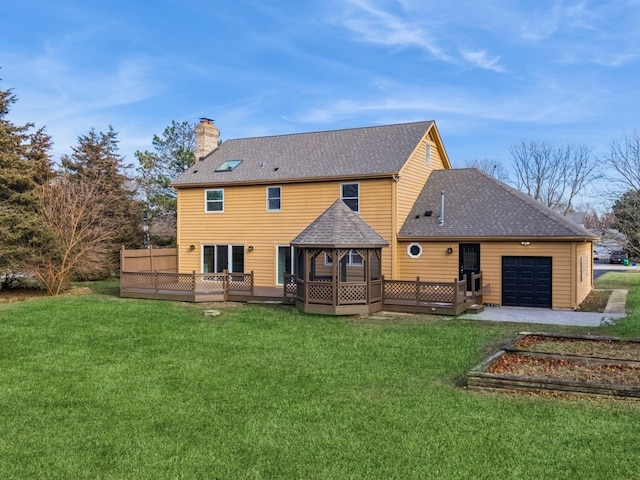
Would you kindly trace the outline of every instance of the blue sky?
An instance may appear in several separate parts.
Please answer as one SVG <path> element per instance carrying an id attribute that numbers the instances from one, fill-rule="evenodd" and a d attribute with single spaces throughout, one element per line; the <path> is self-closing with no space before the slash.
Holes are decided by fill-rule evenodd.
<path id="1" fill-rule="evenodd" d="M 151 139 L 173 121 L 196 121 L 201 117 L 214 118 L 224 139 L 435 119 L 453 166 L 463 166 L 473 158 L 491 158 L 509 166 L 509 147 L 525 139 L 586 144 L 603 153 L 612 139 L 640 126 L 640 0 L 453 0 L 449 2 L 426 0 L 179 0 L 133 1 L 16 0 L 3 5 L 0 20 L 0 89 L 13 88 L 19 100 L 8 117 L 15 123 L 33 122 L 45 127 L 55 142 L 54 156 L 69 152 L 78 135 L 87 133 L 91 127 L 104 131 L 110 123 L 119 133 L 121 152 L 132 162 L 136 150 L 150 149 Z"/>

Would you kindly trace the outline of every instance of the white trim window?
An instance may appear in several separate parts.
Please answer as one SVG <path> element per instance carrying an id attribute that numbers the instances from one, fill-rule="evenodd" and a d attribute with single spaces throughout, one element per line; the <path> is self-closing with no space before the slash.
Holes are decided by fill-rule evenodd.
<path id="1" fill-rule="evenodd" d="M 347 266 L 354 267 L 363 267 L 363 259 L 355 250 L 351 249 L 346 256 L 347 260 Z M 325 252 L 325 260 L 324 262 L 325 266 L 332 266 L 333 264 L 331 255 Z"/>
<path id="2" fill-rule="evenodd" d="M 205 192 L 205 212 L 211 212 L 215 213 L 224 211 L 224 189 L 206 189 Z"/>
<path id="3" fill-rule="evenodd" d="M 202 273 L 221 273 L 225 271 L 239 273 L 244 273 L 245 263 L 244 245 L 214 244 L 207 244 L 202 246 Z"/>
<path id="4" fill-rule="evenodd" d="M 359 213 L 359 183 L 342 183 L 341 186 L 341 197 L 342 201 L 350 207 L 354 212 Z"/>
<path id="5" fill-rule="evenodd" d="M 281 211 L 281 198 L 282 190 L 280 186 L 266 187 L 266 197 L 267 211 Z"/>

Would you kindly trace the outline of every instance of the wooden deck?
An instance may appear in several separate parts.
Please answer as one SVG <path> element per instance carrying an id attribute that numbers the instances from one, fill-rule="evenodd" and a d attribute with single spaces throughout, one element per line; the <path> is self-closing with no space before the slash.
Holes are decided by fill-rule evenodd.
<path id="1" fill-rule="evenodd" d="M 121 272 L 120 297 L 172 300 L 190 302 L 212 302 L 227 301 L 301 303 L 300 296 L 304 290 L 301 284 L 296 284 L 292 276 L 287 276 L 285 285 L 278 287 L 254 286 L 253 272 L 249 273 L 184 274 L 148 272 Z M 423 281 L 419 278 L 412 280 L 388 280 L 383 277 L 377 290 L 381 299 L 374 303 L 370 313 L 382 310 L 412 313 L 425 313 L 449 315 L 459 315 L 475 305 L 482 303 L 482 290 L 466 292 L 466 280 L 454 280 L 450 283 Z M 365 301 L 353 294 L 362 290 L 345 284 L 351 295 L 340 299 L 341 314 L 349 314 Z M 321 313 L 329 300 L 316 293 L 311 301 L 305 304 L 305 311 Z M 481 285 L 481 274 L 474 275 L 472 285 Z"/>

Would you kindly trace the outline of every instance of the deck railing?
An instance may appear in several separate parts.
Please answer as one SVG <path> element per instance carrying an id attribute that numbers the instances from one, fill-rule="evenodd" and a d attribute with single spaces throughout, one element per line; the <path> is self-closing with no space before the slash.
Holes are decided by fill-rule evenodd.
<path id="1" fill-rule="evenodd" d="M 473 291 L 466 291 L 466 278 L 449 282 L 439 282 L 423 281 L 419 277 L 414 280 L 388 280 L 384 278 L 369 283 L 369 289 L 364 282 L 335 283 L 326 280 L 305 282 L 297 280 L 294 275 L 285 275 L 282 293 L 282 298 L 311 304 L 344 306 L 380 303 L 383 307 L 399 311 L 435 311 L 441 308 L 443 312 L 458 312 L 471 302 L 481 300 L 482 290 L 482 274 L 472 274 L 471 283 Z M 122 297 L 169 299 L 196 302 L 233 300 L 244 301 L 261 298 L 256 295 L 254 284 L 254 273 L 194 273 L 189 274 L 148 272 L 121 272 L 120 288 Z"/>
<path id="2" fill-rule="evenodd" d="M 237 297 L 254 297 L 254 273 L 235 273 L 231 272 L 215 273 L 198 273 L 194 272 L 190 274 L 151 272 L 126 272 L 121 272 L 120 283 L 120 291 L 122 297 L 173 299 L 188 301 L 218 301 L 231 300 Z"/>

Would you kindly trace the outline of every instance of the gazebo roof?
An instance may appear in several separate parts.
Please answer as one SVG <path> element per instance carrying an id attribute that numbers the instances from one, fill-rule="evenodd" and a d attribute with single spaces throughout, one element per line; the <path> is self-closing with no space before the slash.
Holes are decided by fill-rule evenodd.
<path id="1" fill-rule="evenodd" d="M 291 242 L 291 245 L 298 247 L 333 248 L 379 248 L 389 244 L 357 214 L 339 198 Z"/>

